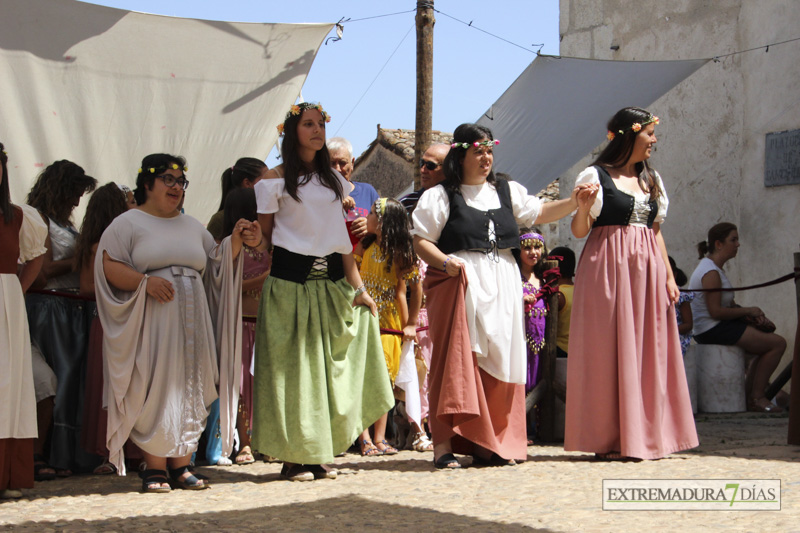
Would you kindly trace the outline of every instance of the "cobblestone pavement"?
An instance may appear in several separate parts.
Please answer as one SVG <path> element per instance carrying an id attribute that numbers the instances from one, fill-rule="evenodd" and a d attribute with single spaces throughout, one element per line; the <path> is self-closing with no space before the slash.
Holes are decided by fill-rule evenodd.
<path id="1" fill-rule="evenodd" d="M 336 460 L 342 473 L 338 479 L 293 484 L 279 479 L 280 465 L 260 462 L 245 466 L 200 468 L 213 479 L 212 489 L 198 492 L 176 490 L 168 494 L 140 494 L 138 476 L 75 476 L 69 479 L 39 483 L 20 500 L 0 502 L 0 531 L 72 532 L 83 531 L 305 531 L 317 533 L 331 531 L 469 531 L 484 532 L 535 531 L 753 531 L 800 531 L 800 447 L 786 445 L 788 416 L 744 413 L 732 415 L 698 415 L 697 422 L 702 447 L 657 461 L 633 462 L 596 462 L 588 455 L 566 452 L 558 446 L 530 446 L 528 461 L 515 467 L 465 468 L 458 471 L 434 471 L 431 453 L 405 451 L 393 456 L 365 458 L 350 454 Z M 662 479 L 709 478 L 781 479 L 782 511 L 602 511 L 601 482 L 610 478 Z"/>

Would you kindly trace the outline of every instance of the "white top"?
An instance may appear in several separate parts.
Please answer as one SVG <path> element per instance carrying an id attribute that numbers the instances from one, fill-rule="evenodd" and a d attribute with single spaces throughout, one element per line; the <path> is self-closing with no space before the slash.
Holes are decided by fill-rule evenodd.
<path id="1" fill-rule="evenodd" d="M 449 199 L 445 188 L 440 184 L 428 190 L 422 195 L 412 216 L 413 222 L 412 234 L 417 235 L 437 244 L 442 231 L 449 217 Z M 528 194 L 527 189 L 519 183 L 509 181 L 512 207 L 516 221 L 521 226 L 533 226 L 541 211 L 542 201 L 536 197 Z M 485 211 L 501 207 L 500 200 L 494 186 L 486 182 L 480 185 L 461 185 L 461 192 L 468 206 Z M 493 233 L 492 226 L 489 233 Z"/>
<path id="2" fill-rule="evenodd" d="M 69 258 L 74 257 L 77 245 L 77 240 L 79 233 L 71 224 L 67 226 L 61 226 L 51 219 L 49 221 L 49 235 L 51 240 L 52 254 L 53 261 L 58 261 Z M 74 289 L 79 287 L 80 283 L 80 273 L 71 271 L 49 279 L 46 282 L 45 289 Z"/>
<path id="3" fill-rule="evenodd" d="M 309 182 L 297 188 L 297 192 L 300 202 L 294 200 L 286 191 L 284 178 L 258 180 L 255 186 L 258 214 L 275 214 L 272 236 L 272 244 L 298 254 L 321 257 L 334 253 L 348 254 L 352 252 L 352 246 L 348 234 L 341 200 L 337 199 L 333 191 L 323 186 L 315 173 Z M 345 196 L 350 188 L 349 184 L 338 172 L 334 171 L 342 186 Z"/>
<path id="4" fill-rule="evenodd" d="M 527 366 L 522 298 L 522 284 L 518 266 L 510 250 L 498 250 L 496 259 L 480 251 L 460 251 L 450 254 L 463 261 L 469 283 L 465 296 L 465 313 L 470 336 L 471 348 L 476 354 L 479 367 L 500 381 L 519 384 L 525 384 Z M 413 213 L 414 227 L 411 233 L 436 243 L 449 217 L 449 199 L 443 186 L 438 185 L 423 193 Z M 532 226 L 541 212 L 542 202 L 534 196 L 529 196 L 525 187 L 515 182 L 509 182 L 513 212 L 518 225 Z M 487 183 L 480 185 L 461 185 L 461 192 L 468 206 L 484 211 L 501 207 L 499 198 L 494 187 Z M 493 234 L 493 227 L 489 227 L 489 234 Z"/>
<path id="5" fill-rule="evenodd" d="M 697 335 L 707 331 L 721 322 L 712 318 L 708 311 L 705 292 L 696 292 L 695 297 L 691 302 L 691 307 L 693 319 L 693 327 L 692 334 Z M 722 269 L 718 267 L 712 260 L 706 257 L 702 259 L 692 274 L 688 286 L 689 290 L 703 289 L 702 279 L 706 274 L 714 270 L 718 272 L 721 279 L 721 288 L 732 288 L 732 286 Z M 734 291 L 721 291 L 721 307 L 730 307 L 734 298 Z"/>
<path id="6" fill-rule="evenodd" d="M 649 194 L 639 189 L 634 193 L 622 189 L 618 187 L 619 191 L 634 197 L 635 202 L 633 211 L 629 224 L 637 226 L 646 226 L 649 213 Z M 585 183 L 598 184 L 600 189 L 593 205 L 590 210 L 591 217 L 596 220 L 600 215 L 603 205 L 603 189 L 600 183 L 597 169 L 593 166 L 583 170 L 576 179 L 576 186 Z M 669 201 L 660 175 L 653 169 L 656 183 L 662 193 L 657 197 L 658 211 L 654 223 L 660 224 L 666 219 Z"/>
<path id="7" fill-rule="evenodd" d="M 45 254 L 47 250 L 45 244 L 46 238 L 48 234 L 48 227 L 44 222 L 38 210 L 28 205 L 21 204 L 17 205 L 23 212 L 23 220 L 19 235 L 19 243 L 20 253 L 19 262 L 23 263 Z"/>

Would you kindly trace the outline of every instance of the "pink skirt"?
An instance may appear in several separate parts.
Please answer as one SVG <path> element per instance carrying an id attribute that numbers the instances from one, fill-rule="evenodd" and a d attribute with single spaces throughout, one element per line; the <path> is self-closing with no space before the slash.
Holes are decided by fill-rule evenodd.
<path id="1" fill-rule="evenodd" d="M 698 442 L 683 363 L 675 313 L 666 291 L 666 270 L 653 230 L 638 226 L 604 226 L 592 230 L 582 253 L 576 273 L 568 356 L 565 450 L 604 453 L 615 451 L 625 456 L 646 459 L 656 459 L 678 451 L 696 447 Z"/>

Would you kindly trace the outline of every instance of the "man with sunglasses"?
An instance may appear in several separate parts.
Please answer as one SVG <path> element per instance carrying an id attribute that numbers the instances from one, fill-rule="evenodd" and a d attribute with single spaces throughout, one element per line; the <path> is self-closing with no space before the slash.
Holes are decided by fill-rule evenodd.
<path id="1" fill-rule="evenodd" d="M 446 156 L 450 149 L 449 145 L 437 143 L 430 146 L 424 153 L 419 162 L 421 169 L 421 173 L 420 180 L 421 188 L 401 198 L 400 201 L 410 214 L 416 206 L 421 195 L 424 191 L 433 187 L 444 180 L 443 163 Z"/>
<path id="2" fill-rule="evenodd" d="M 352 191 L 344 191 L 355 200 L 355 217 L 349 229 L 353 239 L 359 240 L 367 234 L 366 218 L 373 204 L 380 196 L 371 184 L 359 182 L 352 182 L 351 177 L 354 167 L 354 158 L 352 154 L 352 144 L 343 137 L 334 137 L 327 140 L 326 144 L 330 155 L 332 168 L 338 172 L 354 186 Z"/>

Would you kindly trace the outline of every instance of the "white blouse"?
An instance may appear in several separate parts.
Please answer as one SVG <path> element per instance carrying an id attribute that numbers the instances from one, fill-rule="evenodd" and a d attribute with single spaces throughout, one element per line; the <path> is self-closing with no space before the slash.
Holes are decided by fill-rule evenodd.
<path id="1" fill-rule="evenodd" d="M 649 199 L 649 194 L 639 189 L 634 193 L 618 188 L 620 192 L 633 196 L 635 201 L 634 208 L 629 224 L 636 226 L 646 226 L 650 209 L 648 205 Z M 593 205 L 590 210 L 591 217 L 596 220 L 600 215 L 603 205 L 603 191 L 599 178 L 597 169 L 593 166 L 583 170 L 576 179 L 576 186 L 585 183 L 592 183 L 600 185 L 600 189 Z M 662 193 L 657 198 L 658 212 L 653 223 L 661 223 L 666 219 L 669 201 L 660 176 L 657 171 L 653 171 L 656 183 Z"/>
<path id="2" fill-rule="evenodd" d="M 413 222 L 412 234 L 418 236 L 437 244 L 442 231 L 448 220 L 450 211 L 448 194 L 442 185 L 437 185 L 422 194 L 412 216 Z M 510 181 L 509 184 L 512 207 L 517 224 L 521 226 L 533 226 L 541 211 L 542 201 L 534 196 L 529 196 L 526 188 L 519 183 Z M 486 182 L 480 185 L 461 185 L 461 192 L 468 206 L 484 211 L 501 207 L 500 200 L 494 186 Z M 493 234 L 493 223 L 489 232 Z"/>
<path id="3" fill-rule="evenodd" d="M 272 236 L 272 244 L 298 254 L 321 257 L 334 253 L 348 254 L 352 252 L 352 247 L 347 229 L 341 200 L 337 199 L 333 191 L 323 186 L 319 178 L 315 173 L 308 182 L 298 187 L 297 192 L 300 202 L 293 199 L 286 190 L 284 178 L 264 179 L 257 182 L 255 186 L 258 214 L 275 214 Z M 343 194 L 348 195 L 349 183 L 339 173 L 334 171 L 342 186 Z"/>

